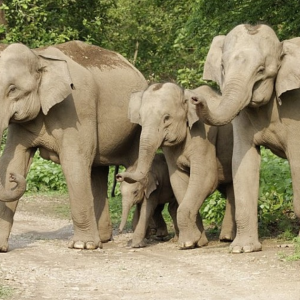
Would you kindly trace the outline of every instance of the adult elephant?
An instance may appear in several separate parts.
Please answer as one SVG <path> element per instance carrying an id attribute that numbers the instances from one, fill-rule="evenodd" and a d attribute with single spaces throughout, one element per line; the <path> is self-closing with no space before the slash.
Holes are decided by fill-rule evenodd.
<path id="1" fill-rule="evenodd" d="M 69 244 L 69 248 L 94 249 L 111 238 L 112 230 L 109 214 L 107 198 L 107 188 L 108 166 L 112 164 L 132 165 L 136 159 L 138 151 L 138 138 L 140 131 L 137 125 L 131 124 L 127 117 L 128 105 L 131 93 L 144 89 L 147 84 L 142 74 L 120 55 L 114 52 L 78 41 L 74 41 L 42 49 L 32 50 L 21 44 L 12 44 L 2 51 L 0 59 L 0 99 L 1 103 L 0 134 L 8 127 L 7 142 L 0 163 L 0 245 L 0 251 L 4 252 L 8 251 L 8 241 L 18 200 L 25 191 L 26 183 L 25 179 L 35 152 L 38 148 L 41 156 L 60 164 L 66 179 L 70 198 L 71 211 L 74 227 L 74 235 Z"/>
<path id="2" fill-rule="evenodd" d="M 201 122 L 196 114 L 195 107 L 187 99 L 188 94 L 199 95 L 205 94 L 205 97 L 211 98 L 211 106 L 219 104 L 219 96 L 211 92 L 208 87 L 203 86 L 191 91 L 185 91 L 177 85 L 172 83 L 157 84 L 152 85 L 142 93 L 135 93 L 132 97 L 129 107 L 129 114 L 132 122 L 139 123 L 142 127 L 138 162 L 136 170 L 132 172 L 124 172 L 117 175 L 119 181 L 141 181 L 149 172 L 157 149 L 162 147 L 167 163 L 172 187 L 179 206 L 177 213 L 177 219 L 179 231 L 179 245 L 181 249 L 187 249 L 207 244 L 207 240 L 199 213 L 199 209 L 206 198 L 220 185 L 225 184 L 228 198 L 229 198 L 220 236 L 221 240 L 232 240 L 235 235 L 234 212 L 234 199 L 232 185 L 231 164 L 233 137 L 231 124 L 219 128 L 208 126 Z"/>
<path id="3" fill-rule="evenodd" d="M 300 218 L 300 154 L 299 150 L 300 144 L 300 39 L 297 38 L 280 42 L 272 29 L 265 25 L 252 26 L 248 25 L 239 25 L 225 36 L 215 37 L 211 45 L 205 64 L 204 79 L 217 81 L 222 92 L 222 99 L 219 106 L 215 109 L 210 109 L 204 97 L 194 97 L 194 102 L 198 108 L 198 113 L 206 123 L 214 125 L 224 125 L 233 120 L 234 136 L 233 167 L 234 186 L 236 201 L 236 213 L 237 235 L 230 247 L 233 253 L 249 252 L 258 251 L 263 249 L 258 237 L 257 200 L 258 202 L 259 184 L 260 154 L 259 146 L 262 145 L 270 149 L 276 154 L 289 160 L 293 184 L 295 214 Z"/>

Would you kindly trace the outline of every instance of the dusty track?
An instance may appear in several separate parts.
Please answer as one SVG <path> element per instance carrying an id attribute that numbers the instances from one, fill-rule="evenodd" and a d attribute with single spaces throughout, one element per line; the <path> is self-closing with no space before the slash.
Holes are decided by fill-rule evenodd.
<path id="1" fill-rule="evenodd" d="M 228 253 L 228 245 L 214 241 L 204 248 L 185 251 L 178 250 L 176 244 L 169 242 L 159 242 L 153 241 L 145 248 L 135 250 L 127 247 L 127 242 L 131 237 L 131 233 L 119 235 L 115 234 L 114 241 L 105 244 L 102 250 L 88 251 L 71 250 L 67 248 L 67 242 L 72 234 L 72 223 L 68 220 L 55 217 L 53 213 L 53 206 L 67 199 L 52 199 L 36 197 L 28 199 L 22 199 L 19 209 L 16 214 L 15 221 L 10 241 L 10 252 L 0 255 L 0 283 L 14 288 L 14 294 L 8 299 L 12 300 L 35 299 L 61 299 L 65 300 L 74 299 L 99 299 L 104 300 L 127 299 L 190 299 L 221 300 L 249 299 L 300 300 L 300 262 L 283 262 L 277 257 L 280 250 L 288 254 L 293 250 L 289 248 L 278 248 L 278 243 L 272 239 L 263 241 L 263 252 L 239 255 L 232 255 Z"/>

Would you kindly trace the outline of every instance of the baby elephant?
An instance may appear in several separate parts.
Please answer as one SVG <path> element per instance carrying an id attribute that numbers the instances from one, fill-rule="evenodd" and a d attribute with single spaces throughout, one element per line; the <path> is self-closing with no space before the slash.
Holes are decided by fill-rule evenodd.
<path id="1" fill-rule="evenodd" d="M 168 233 L 166 224 L 161 214 L 165 204 L 169 203 L 168 209 L 174 223 L 175 235 L 178 238 L 178 230 L 176 217 L 178 205 L 171 186 L 169 176 L 167 164 L 163 154 L 156 154 L 151 167 L 150 171 L 144 179 L 139 182 L 129 183 L 125 181 L 121 182 L 120 189 L 122 196 L 122 217 L 119 229 L 121 233 L 124 228 L 130 210 L 135 204 L 137 205 L 132 222 L 134 231 L 132 241 L 131 247 L 136 248 L 145 246 L 144 238 L 146 237 L 148 227 L 152 219 L 157 228 L 156 235 L 158 237 L 165 237 Z M 136 168 L 135 164 L 134 166 L 127 168 L 128 171 L 132 171 Z"/>

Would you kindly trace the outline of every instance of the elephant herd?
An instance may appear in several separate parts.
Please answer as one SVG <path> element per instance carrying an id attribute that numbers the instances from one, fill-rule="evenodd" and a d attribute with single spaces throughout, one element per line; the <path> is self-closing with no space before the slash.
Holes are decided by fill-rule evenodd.
<path id="1" fill-rule="evenodd" d="M 148 84 L 142 74 L 123 57 L 115 52 L 77 41 L 32 50 L 22 44 L 0 45 L 0 94 L 1 100 L 0 135 L 8 128 L 6 144 L 0 162 L 0 252 L 8 252 L 8 242 L 18 202 L 26 190 L 26 179 L 34 154 L 38 150 L 41 156 L 61 165 L 68 187 L 74 232 L 68 248 L 85 249 L 95 249 L 111 239 L 112 233 L 107 194 L 109 165 L 123 165 L 127 170 L 116 175 L 121 184 L 123 211 L 120 231 L 124 226 L 129 206 L 124 203 L 138 204 L 133 223 L 134 229 L 132 247 L 142 247 L 150 222 L 156 223 L 158 236 L 166 236 L 166 225 L 161 215 L 165 203 L 169 203 L 169 211 L 174 222 L 175 234 L 180 249 L 187 249 L 208 244 L 199 210 L 205 199 L 217 189 L 222 190 L 227 198 L 225 214 L 220 235 L 221 240 L 232 241 L 230 248 L 231 253 L 255 252 L 262 249 L 258 234 L 257 202 L 259 190 L 260 146 L 265 146 L 278 156 L 288 159 L 291 170 L 294 197 L 293 202 L 295 215 L 300 218 L 300 159 L 300 37 L 280 42 L 270 26 L 241 24 L 235 27 L 225 36 L 218 36 L 213 39 L 205 62 L 203 78 L 218 83 L 220 93 L 206 84 L 190 91 L 174 83 L 160 83 Z"/>

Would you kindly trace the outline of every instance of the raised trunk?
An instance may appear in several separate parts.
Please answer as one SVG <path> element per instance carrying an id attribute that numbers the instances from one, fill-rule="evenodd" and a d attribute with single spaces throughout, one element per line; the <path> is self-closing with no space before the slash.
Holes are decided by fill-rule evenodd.
<path id="1" fill-rule="evenodd" d="M 6 188 L 0 180 L 0 201 L 7 202 L 11 202 L 20 199 L 26 190 L 26 182 L 25 177 L 21 175 L 14 172 L 10 172 L 9 175 L 8 181 L 16 184 L 11 188 Z M 0 126 L 0 138 L 2 138 L 3 132 L 8 126 L 5 121 L 2 120 L 2 124 Z M 1 179 L 5 181 L 5 176 L 4 175 Z M 1 142 L 0 145 L 1 147 Z"/>
<path id="2" fill-rule="evenodd" d="M 240 80 L 232 80 L 230 84 L 227 84 L 224 90 L 221 101 L 218 107 L 213 111 L 211 111 L 208 105 L 206 100 L 202 97 L 192 97 L 192 103 L 197 106 L 197 113 L 203 122 L 210 125 L 214 126 L 218 126 L 225 125 L 231 122 L 239 113 L 242 109 L 250 103 L 251 97 L 251 90 L 245 86 L 240 84 Z"/>
<path id="3" fill-rule="evenodd" d="M 146 177 L 151 168 L 152 163 L 154 159 L 155 154 L 161 143 L 162 142 L 157 131 L 153 130 L 153 127 L 150 131 L 143 128 L 140 139 L 140 144 L 138 162 L 136 170 L 132 172 L 127 172 L 127 171 L 117 174 L 117 181 L 122 182 L 120 181 L 125 181 L 131 183 L 135 182 L 140 181 Z"/>

